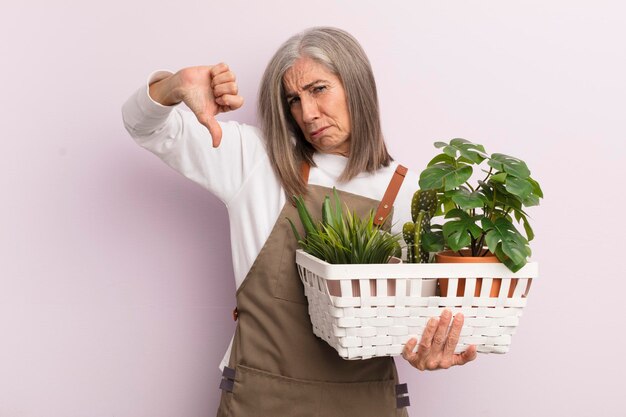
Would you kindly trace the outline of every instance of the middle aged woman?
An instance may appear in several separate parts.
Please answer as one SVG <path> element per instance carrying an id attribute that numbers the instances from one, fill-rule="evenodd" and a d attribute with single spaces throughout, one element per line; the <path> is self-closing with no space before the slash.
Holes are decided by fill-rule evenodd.
<path id="1" fill-rule="evenodd" d="M 317 212 L 323 199 L 336 185 L 343 201 L 359 214 L 393 205 L 393 232 L 410 218 L 410 200 L 417 186 L 417 176 L 393 161 L 385 145 L 380 124 L 376 87 L 369 61 L 355 38 L 340 29 L 313 28 L 291 37 L 279 48 L 265 70 L 260 89 L 258 106 L 261 130 L 235 122 L 217 122 L 215 115 L 242 107 L 234 74 L 225 64 L 186 68 L 175 73 L 160 71 L 150 75 L 147 87 L 140 88 L 124 105 L 123 115 L 126 128 L 137 142 L 182 174 L 206 188 L 224 202 L 229 214 L 234 271 L 237 287 L 236 332 L 223 361 L 222 396 L 217 416 L 407 416 L 395 393 L 398 379 L 394 361 L 390 356 L 360 361 L 344 361 L 327 343 L 314 336 L 294 259 L 297 244 L 285 218 L 298 218 L 290 196 L 303 194 L 311 212 Z M 467 363 L 477 357 L 474 345 L 460 355 L 454 353 L 464 319 L 459 313 L 453 318 L 447 309 L 438 319 L 430 319 L 417 349 L 414 338 L 406 344 L 402 356 L 419 370 L 447 368 Z M 174 106 L 183 101 L 193 112 L 182 111 Z"/>

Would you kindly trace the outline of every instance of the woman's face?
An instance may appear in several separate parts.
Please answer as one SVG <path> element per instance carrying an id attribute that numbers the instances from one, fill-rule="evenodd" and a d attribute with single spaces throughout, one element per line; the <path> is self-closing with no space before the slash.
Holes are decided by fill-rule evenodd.
<path id="1" fill-rule="evenodd" d="M 341 80 L 324 66 L 308 57 L 303 57 L 298 59 L 283 77 L 283 83 L 291 113 L 307 141 L 319 152 L 349 156 L 351 126 L 345 92 Z"/>

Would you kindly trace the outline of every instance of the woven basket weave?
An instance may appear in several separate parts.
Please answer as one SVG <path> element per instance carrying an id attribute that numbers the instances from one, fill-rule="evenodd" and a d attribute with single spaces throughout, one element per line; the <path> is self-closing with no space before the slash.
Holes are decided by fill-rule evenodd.
<path id="1" fill-rule="evenodd" d="M 456 352 L 462 352 L 471 344 L 476 345 L 479 353 L 507 353 L 525 304 L 532 279 L 538 276 L 538 265 L 533 261 L 514 274 L 502 264 L 405 264 L 331 265 L 298 249 L 296 253 L 296 261 L 309 303 L 309 312 L 315 334 L 330 344 L 345 359 L 366 359 L 374 357 L 400 355 L 405 344 L 412 336 L 420 339 L 429 318 L 439 316 L 445 307 L 451 309 L 453 314 L 461 311 L 465 318 Z M 437 278 L 448 278 L 448 294 L 457 294 L 458 278 L 466 278 L 465 291 L 461 296 L 434 296 L 424 290 L 428 281 Z M 490 297 L 489 292 L 493 278 L 503 279 L 498 297 Z M 480 296 L 474 296 L 477 278 L 483 279 Z M 512 279 L 517 279 L 517 284 L 511 298 L 507 297 Z"/>

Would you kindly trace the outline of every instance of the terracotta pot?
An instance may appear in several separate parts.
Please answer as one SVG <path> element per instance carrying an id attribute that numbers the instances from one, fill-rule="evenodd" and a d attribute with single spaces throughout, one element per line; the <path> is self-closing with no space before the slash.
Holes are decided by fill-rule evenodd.
<path id="1" fill-rule="evenodd" d="M 500 262 L 496 256 L 489 252 L 484 256 L 477 257 L 471 256 L 471 249 L 461 249 L 462 256 L 457 252 L 449 250 L 435 254 L 436 263 L 498 263 Z M 494 278 L 492 284 L 490 291 L 490 297 L 497 298 L 500 290 L 502 279 Z M 448 283 L 448 279 L 444 278 L 438 280 L 441 296 L 447 296 Z M 465 291 L 465 278 L 459 278 L 457 288 L 457 297 L 463 296 Z M 479 297 L 482 287 L 482 278 L 477 278 L 474 296 Z M 517 279 L 512 279 L 507 298 L 511 298 L 517 284 Z"/>

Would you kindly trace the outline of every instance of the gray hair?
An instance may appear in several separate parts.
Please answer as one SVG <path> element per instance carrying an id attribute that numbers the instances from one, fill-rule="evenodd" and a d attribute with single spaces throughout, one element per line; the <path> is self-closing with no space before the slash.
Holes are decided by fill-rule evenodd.
<path id="1" fill-rule="evenodd" d="M 316 151 L 307 141 L 292 116 L 287 102 L 283 84 L 283 77 L 299 58 L 308 57 L 325 66 L 341 79 L 346 95 L 351 128 L 349 162 L 338 181 L 348 181 L 363 171 L 372 172 L 382 167 L 388 166 L 392 160 L 385 145 L 380 120 L 377 91 L 372 69 L 366 54 L 354 37 L 340 29 L 328 27 L 316 27 L 304 31 L 291 37 L 279 48 L 270 61 L 263 75 L 258 96 L 258 108 L 262 131 L 265 138 L 270 161 L 288 196 L 306 194 L 306 185 L 300 176 L 300 166 L 303 160 L 314 166 L 312 155 Z"/>

